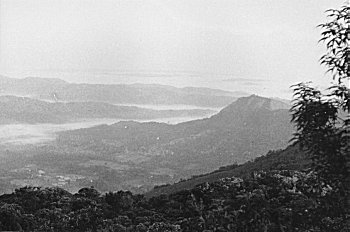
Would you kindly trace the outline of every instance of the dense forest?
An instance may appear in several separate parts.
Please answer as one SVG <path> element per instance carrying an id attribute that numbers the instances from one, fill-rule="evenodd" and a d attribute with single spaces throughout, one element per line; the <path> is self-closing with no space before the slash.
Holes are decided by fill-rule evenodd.
<path id="1" fill-rule="evenodd" d="M 203 183 L 190 190 L 184 190 L 173 194 L 147 198 L 142 195 L 135 195 L 127 191 L 112 192 L 102 195 L 93 188 L 83 188 L 76 195 L 59 188 L 40 188 L 28 187 L 17 189 L 14 193 L 2 195 L 0 199 L 0 230 L 49 231 L 146 231 L 253 231 L 325 231 L 344 232 L 350 230 L 344 219 L 344 209 L 338 199 L 334 197 L 332 187 L 325 184 L 320 186 L 317 175 L 313 172 L 289 171 L 272 171 L 268 172 L 254 172 L 251 177 L 246 179 L 236 178 L 224 178 L 212 183 Z"/>

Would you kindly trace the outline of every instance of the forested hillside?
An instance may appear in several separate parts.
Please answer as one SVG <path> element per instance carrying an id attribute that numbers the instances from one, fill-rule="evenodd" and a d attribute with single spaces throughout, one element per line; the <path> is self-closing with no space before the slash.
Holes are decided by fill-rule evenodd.
<path id="1" fill-rule="evenodd" d="M 153 232 L 170 232 L 181 231 L 185 232 L 208 231 L 312 231 L 343 232 L 350 231 L 342 218 L 341 206 L 336 210 L 339 202 L 332 198 L 332 187 L 320 185 L 315 174 L 311 172 L 289 171 L 273 171 L 269 172 L 255 172 L 252 178 L 245 180 L 237 177 L 224 178 L 212 183 L 205 183 L 197 186 L 190 190 L 185 190 L 169 195 L 162 195 L 148 200 L 142 195 L 134 195 L 130 192 L 121 191 L 102 195 L 93 188 L 84 188 L 74 195 L 60 188 L 20 188 L 13 193 L 0 196 L 0 230 L 49 231 L 95 231 L 104 232 L 108 231 Z M 329 211 L 329 207 L 334 211 Z"/>
<path id="2" fill-rule="evenodd" d="M 243 164 L 234 164 L 221 167 L 213 172 L 195 176 L 186 180 L 181 181 L 170 185 L 157 186 L 152 190 L 146 193 L 145 196 L 150 197 L 158 196 L 164 194 L 171 194 L 179 191 L 192 189 L 194 186 L 208 182 L 208 183 L 212 183 L 221 179 L 222 178 L 229 178 L 233 176 L 248 179 L 252 177 L 252 173 L 261 171 L 284 170 L 302 171 L 310 168 L 311 161 L 304 152 L 300 149 L 298 145 L 294 145 L 280 150 L 270 151 L 265 155 L 255 158 L 254 161 L 250 161 Z"/>

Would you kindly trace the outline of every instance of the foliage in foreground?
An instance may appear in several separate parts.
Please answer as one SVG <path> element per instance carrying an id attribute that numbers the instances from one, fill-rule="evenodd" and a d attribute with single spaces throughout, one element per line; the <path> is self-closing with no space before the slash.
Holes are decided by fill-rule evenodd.
<path id="1" fill-rule="evenodd" d="M 84 188 L 74 195 L 59 188 L 42 188 L 27 187 L 16 190 L 14 193 L 0 196 L 0 230 L 53 231 L 132 231 L 140 232 L 153 231 L 278 231 L 344 231 L 349 231 L 350 227 L 346 223 L 350 215 L 346 215 L 344 210 L 337 198 L 333 198 L 333 189 L 319 180 L 313 172 L 283 171 L 257 172 L 248 180 L 237 178 L 225 178 L 211 184 L 205 183 L 197 186 L 191 190 L 185 190 L 168 196 L 164 195 L 148 199 L 141 195 L 134 195 L 130 192 L 121 191 L 102 195 L 93 188 Z"/>
<path id="2" fill-rule="evenodd" d="M 320 41 L 324 42 L 326 46 L 326 52 L 319 60 L 333 76 L 333 80 L 338 81 L 328 88 L 328 93 L 322 92 L 308 84 L 302 83 L 293 86 L 294 90 L 294 94 L 293 107 L 291 108 L 292 116 L 292 120 L 295 124 L 297 130 L 293 138 L 312 159 L 312 166 L 318 177 L 333 188 L 338 200 L 341 201 L 348 214 L 350 213 L 350 91 L 349 87 L 350 75 L 350 71 L 349 67 L 350 61 L 350 4 L 348 3 L 339 9 L 332 9 L 328 10 L 328 23 L 318 25 L 322 30 Z"/>

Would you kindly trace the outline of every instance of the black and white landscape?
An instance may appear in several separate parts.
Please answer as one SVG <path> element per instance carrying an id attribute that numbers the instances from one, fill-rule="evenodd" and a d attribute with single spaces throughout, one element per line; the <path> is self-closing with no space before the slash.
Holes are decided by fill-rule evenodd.
<path id="1" fill-rule="evenodd" d="M 144 0 L 140 1 L 118 0 L 0 0 L 0 231 L 135 232 L 350 232 L 350 100 L 349 80 L 350 1 L 336 0 L 287 1 L 275 0 L 252 1 L 248 0 L 221 1 L 199 0 Z"/>

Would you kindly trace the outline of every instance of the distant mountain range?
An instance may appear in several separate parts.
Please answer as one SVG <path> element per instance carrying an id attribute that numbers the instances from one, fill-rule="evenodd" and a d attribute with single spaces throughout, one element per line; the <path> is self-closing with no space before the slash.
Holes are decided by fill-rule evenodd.
<path id="1" fill-rule="evenodd" d="M 52 103 L 33 99 L 24 97 L 8 96 L 0 96 L 0 124 L 15 123 L 64 123 L 76 120 L 90 118 L 104 118 L 127 119 L 144 120 L 161 118 L 180 117 L 204 117 L 212 114 L 216 111 L 201 109 L 177 110 L 156 110 L 148 109 L 132 106 L 119 106 L 101 102 L 69 102 L 65 103 L 61 102 Z"/>
<path id="2" fill-rule="evenodd" d="M 104 84 L 73 84 L 59 79 L 49 78 L 42 78 L 30 77 L 22 79 L 11 78 L 0 76 L 0 95 L 15 95 L 56 102 L 60 101 L 65 102 L 84 102 L 88 101 L 97 102 L 102 102 L 114 104 L 160 104 L 167 105 L 182 104 L 209 107 L 223 107 L 231 103 L 239 97 L 250 95 L 242 91 L 232 92 L 207 88 L 196 88 L 192 87 L 176 88 L 171 86 L 150 84 L 129 84 L 131 85 L 119 84 L 108 85 Z"/>
<path id="3" fill-rule="evenodd" d="M 243 163 L 264 154 L 270 150 L 283 148 L 287 145 L 293 131 L 288 110 L 289 106 L 279 101 L 252 95 L 252 96 L 240 98 L 212 117 L 205 119 L 191 121 L 174 125 L 159 123 L 120 122 L 109 126 L 105 125 L 84 129 L 62 132 L 58 138 L 58 146 L 65 147 L 70 146 L 79 148 L 86 151 L 98 153 L 103 147 L 116 155 L 121 154 L 129 156 L 141 154 L 148 159 L 142 165 L 152 168 L 169 168 L 186 176 L 212 171 L 218 167 L 236 162 Z"/>

